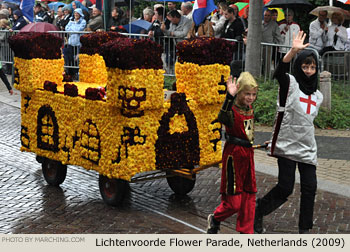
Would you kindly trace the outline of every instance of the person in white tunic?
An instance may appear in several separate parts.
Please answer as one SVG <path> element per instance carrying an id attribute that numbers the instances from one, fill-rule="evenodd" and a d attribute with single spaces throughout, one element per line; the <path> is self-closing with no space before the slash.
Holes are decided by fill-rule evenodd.
<path id="1" fill-rule="evenodd" d="M 344 51 L 345 49 L 346 43 L 348 39 L 346 28 L 342 25 L 344 21 L 344 18 L 342 14 L 338 12 L 334 12 L 331 17 L 331 24 L 328 25 L 327 37 L 326 44 L 325 48 L 319 53 L 322 55 L 328 51 Z"/>
<path id="2" fill-rule="evenodd" d="M 283 56 L 288 52 L 292 45 L 293 39 L 293 34 L 298 34 L 300 30 L 300 26 L 294 20 L 294 12 L 291 8 L 286 11 L 287 15 L 287 20 L 279 24 L 279 27 L 281 32 L 281 36 L 283 43 L 284 46 L 287 46 L 285 47 L 280 47 L 278 52 L 282 53 Z"/>
<path id="3" fill-rule="evenodd" d="M 308 233 L 313 225 L 313 214 L 315 195 L 317 187 L 316 171 L 317 159 L 317 148 L 314 133 L 314 126 L 313 122 L 318 113 L 319 108 L 323 100 L 323 95 L 317 90 L 318 82 L 318 62 L 317 57 L 313 51 L 305 49 L 309 44 L 304 44 L 306 35 L 301 30 L 293 40 L 292 48 L 287 53 L 280 62 L 275 72 L 274 76 L 278 81 L 280 86 L 277 104 L 277 111 L 273 134 L 268 146 L 269 155 L 277 158 L 279 172 L 277 185 L 268 192 L 264 197 L 257 199 L 254 228 L 256 233 L 263 233 L 263 217 L 269 214 L 286 202 L 289 196 L 293 191 L 295 180 L 295 171 L 297 165 L 300 174 L 301 198 L 300 203 L 299 224 L 299 233 Z M 298 54 L 293 65 L 293 75 L 287 74 L 288 68 L 288 63 Z"/>

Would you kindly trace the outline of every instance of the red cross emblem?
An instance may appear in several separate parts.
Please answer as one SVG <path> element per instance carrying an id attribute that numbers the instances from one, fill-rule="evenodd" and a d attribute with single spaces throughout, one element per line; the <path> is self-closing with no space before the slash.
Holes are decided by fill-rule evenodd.
<path id="1" fill-rule="evenodd" d="M 308 95 L 308 98 L 306 98 L 300 97 L 300 102 L 303 102 L 307 104 L 307 108 L 306 113 L 309 114 L 310 114 L 311 110 L 311 107 L 312 105 L 316 107 L 316 102 L 311 99 L 311 95 Z"/>

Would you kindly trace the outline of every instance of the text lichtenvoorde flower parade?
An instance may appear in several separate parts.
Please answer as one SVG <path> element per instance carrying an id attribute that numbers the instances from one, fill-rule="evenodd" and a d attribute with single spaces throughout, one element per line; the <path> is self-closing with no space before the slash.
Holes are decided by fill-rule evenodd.
<path id="1" fill-rule="evenodd" d="M 196 166 L 212 164 L 221 160 L 221 124 L 215 119 L 225 96 L 225 82 L 229 75 L 228 63 L 232 54 L 233 44 L 224 40 L 211 38 L 180 42 L 177 47 L 179 60 L 176 64 L 177 92 L 172 95 L 170 101 L 164 101 L 164 74 L 161 57 L 162 47 L 149 39 L 133 39 L 111 32 L 101 32 L 81 36 L 82 47 L 80 56 L 80 82 L 64 82 L 62 74 L 65 65 L 60 50 L 63 41 L 56 36 L 45 33 L 20 33 L 10 38 L 10 44 L 15 54 L 16 89 L 21 90 L 21 133 L 22 151 L 34 152 L 39 156 L 67 164 L 78 165 L 88 169 L 92 169 L 107 177 L 130 181 L 134 175 L 148 171 L 173 169 L 185 167 L 191 169 Z"/>

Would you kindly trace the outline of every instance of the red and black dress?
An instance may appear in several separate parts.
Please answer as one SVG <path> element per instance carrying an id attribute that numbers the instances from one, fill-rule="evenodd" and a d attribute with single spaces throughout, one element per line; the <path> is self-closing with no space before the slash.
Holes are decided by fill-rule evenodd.
<path id="1" fill-rule="evenodd" d="M 254 132 L 254 115 L 252 107 L 241 108 L 234 104 L 226 107 L 231 107 L 232 112 L 227 113 L 222 109 L 219 116 L 219 120 L 224 124 L 229 137 L 225 144 L 223 154 L 223 164 L 220 191 L 222 198 L 221 204 L 217 207 L 214 213 L 215 220 L 222 221 L 234 214 L 237 213 L 237 218 L 236 231 L 243 233 L 254 233 L 255 195 L 256 191 L 256 185 L 254 159 L 254 151 L 252 147 Z M 233 117 L 233 123 L 228 123 L 229 120 L 220 120 L 223 113 Z"/>

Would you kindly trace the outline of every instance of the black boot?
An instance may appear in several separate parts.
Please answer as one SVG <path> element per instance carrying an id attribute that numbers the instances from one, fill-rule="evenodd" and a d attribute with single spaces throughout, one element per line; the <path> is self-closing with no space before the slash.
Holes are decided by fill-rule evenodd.
<path id="1" fill-rule="evenodd" d="M 261 205 L 261 200 L 259 197 L 256 202 L 255 214 L 254 223 L 254 232 L 259 234 L 263 233 L 263 216 L 260 205 Z"/>
<path id="2" fill-rule="evenodd" d="M 208 217 L 208 221 L 207 234 L 217 234 L 220 229 L 220 222 L 218 221 L 214 218 L 214 214 L 210 214 Z"/>
<path id="3" fill-rule="evenodd" d="M 310 233 L 309 229 L 299 229 L 299 234 L 310 234 Z"/>

